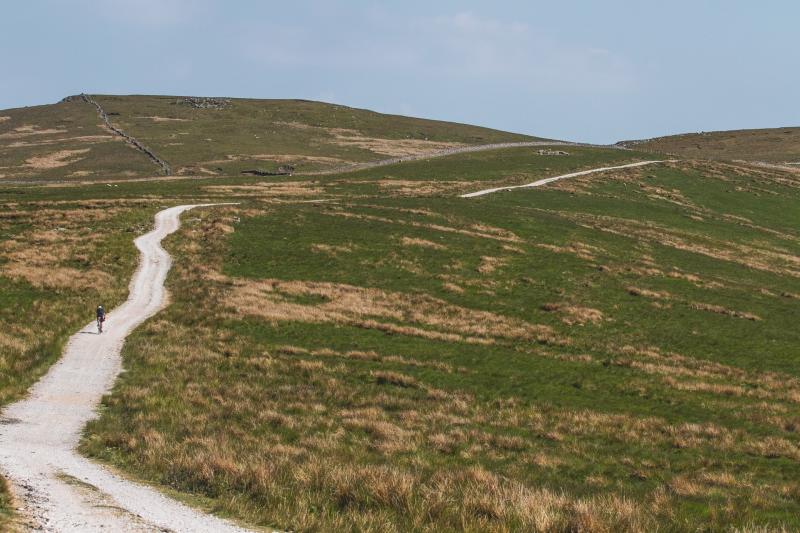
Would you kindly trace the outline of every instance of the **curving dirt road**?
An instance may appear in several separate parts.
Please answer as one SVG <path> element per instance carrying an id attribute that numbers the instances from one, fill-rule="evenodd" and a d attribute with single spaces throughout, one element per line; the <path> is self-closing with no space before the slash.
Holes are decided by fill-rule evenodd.
<path id="1" fill-rule="evenodd" d="M 75 450 L 82 429 L 93 416 L 103 394 L 108 392 L 121 369 L 120 351 L 126 336 L 143 321 L 157 313 L 166 303 L 165 280 L 171 265 L 171 257 L 161 246 L 161 240 L 178 229 L 180 214 L 189 209 L 221 204 L 179 205 L 157 213 L 154 230 L 136 239 L 135 243 L 141 254 L 139 267 L 131 282 L 129 300 L 108 314 L 105 332 L 97 336 L 94 321 L 71 337 L 62 357 L 39 382 L 32 387 L 27 398 L 7 407 L 0 418 L 0 468 L 10 481 L 32 529 L 57 532 L 72 531 L 199 531 L 240 532 L 244 530 L 227 521 L 201 513 L 167 497 L 153 489 L 127 480 L 77 454 Z"/>
<path id="2" fill-rule="evenodd" d="M 471 198 L 491 194 L 496 192 L 513 190 L 523 188 L 532 188 L 563 179 L 581 176 L 601 172 L 655 164 L 666 162 L 663 160 L 651 160 L 609 167 L 604 167 L 571 173 L 543 179 L 528 184 L 512 186 L 506 186 L 487 189 L 461 195 L 462 198 Z"/>

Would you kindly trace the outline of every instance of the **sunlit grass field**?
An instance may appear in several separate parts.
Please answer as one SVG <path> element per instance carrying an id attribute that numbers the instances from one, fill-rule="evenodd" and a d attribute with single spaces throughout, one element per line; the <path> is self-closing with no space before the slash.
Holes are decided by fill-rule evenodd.
<path id="1" fill-rule="evenodd" d="M 260 525 L 294 530 L 654 530 L 796 528 L 799 504 L 797 423 L 800 388 L 795 321 L 799 293 L 797 181 L 795 174 L 726 163 L 680 162 L 600 174 L 469 200 L 457 194 L 500 184 L 519 184 L 550 175 L 647 157 L 625 151 L 569 148 L 570 156 L 541 156 L 528 148 L 467 155 L 333 176 L 163 182 L 26 191 L 30 202 L 170 196 L 165 206 L 197 200 L 236 200 L 241 205 L 186 213 L 183 228 L 166 242 L 176 261 L 168 283 L 173 303 L 131 336 L 124 350 L 126 370 L 84 439 L 82 451 L 145 480 L 201 499 L 220 513 Z"/>

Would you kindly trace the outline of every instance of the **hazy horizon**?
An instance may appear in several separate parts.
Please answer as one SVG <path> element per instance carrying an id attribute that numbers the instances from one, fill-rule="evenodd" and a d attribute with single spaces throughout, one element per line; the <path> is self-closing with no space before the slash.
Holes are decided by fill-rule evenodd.
<path id="1" fill-rule="evenodd" d="M 7 52 L 0 61 L 4 75 L 0 81 L 0 109 L 46 104 L 71 94 L 157 94 L 317 100 L 388 113 L 459 122 L 551 138 L 603 143 L 689 132 L 800 125 L 800 112 L 793 99 L 800 77 L 800 49 L 793 40 L 793 23 L 800 18 L 800 6 L 787 2 L 773 2 L 769 9 L 738 1 L 674 2 L 667 5 L 613 1 L 600 4 L 576 1 L 553 4 L 513 1 L 493 3 L 443 1 L 432 6 L 415 0 L 398 5 L 306 0 L 288 6 L 278 3 L 245 1 L 229 4 L 213 0 L 77 0 L 9 4 L 0 23 L 0 41 Z"/>

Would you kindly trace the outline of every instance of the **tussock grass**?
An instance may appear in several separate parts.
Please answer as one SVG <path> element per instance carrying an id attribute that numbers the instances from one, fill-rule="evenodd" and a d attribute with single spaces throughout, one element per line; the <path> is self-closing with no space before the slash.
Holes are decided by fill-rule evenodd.
<path id="1" fill-rule="evenodd" d="M 87 202 L 80 205 L 62 206 L 45 202 L 9 205 L 0 210 L 0 230 L 8 237 L 0 243 L 0 308 L 0 403 L 5 403 L 17 397 L 60 355 L 62 344 L 76 329 L 92 320 L 94 309 L 101 300 L 109 308 L 124 299 L 130 277 L 136 264 L 136 254 L 130 236 L 143 231 L 150 212 L 132 207 Z"/>
<path id="2" fill-rule="evenodd" d="M 257 524 L 294 530 L 652 531 L 660 528 L 713 529 L 797 526 L 800 465 L 793 299 L 779 294 L 800 292 L 792 271 L 796 231 L 790 185 L 720 167 L 707 181 L 690 166 L 672 166 L 583 184 L 584 195 L 547 188 L 468 203 L 445 197 L 393 193 L 360 175 L 319 180 L 324 193 L 348 198 L 336 204 L 254 202 L 194 215 L 169 245 L 177 258 L 170 284 L 174 307 L 136 332 L 125 349 L 126 372 L 83 442 L 85 451 L 152 481 L 211 498 L 219 508 Z M 495 155 L 497 167 L 472 169 L 455 163 L 386 168 L 395 180 L 467 179 L 471 172 L 522 176 L 524 160 Z M 762 316 L 758 322 L 690 308 L 693 301 Z M 477 271 L 483 257 L 504 259 L 502 267 L 486 275 Z M 444 244 L 444 249 L 404 244 L 403 237 Z M 778 195 L 742 189 L 752 179 Z M 747 268 L 753 257 L 769 268 Z"/>

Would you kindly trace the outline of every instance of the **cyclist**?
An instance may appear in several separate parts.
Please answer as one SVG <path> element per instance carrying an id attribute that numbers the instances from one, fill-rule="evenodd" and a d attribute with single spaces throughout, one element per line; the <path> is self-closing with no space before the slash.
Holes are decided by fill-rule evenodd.
<path id="1" fill-rule="evenodd" d="M 106 316 L 105 311 L 102 305 L 99 305 L 97 308 L 96 313 L 98 333 L 102 333 L 102 325 L 105 320 Z"/>

